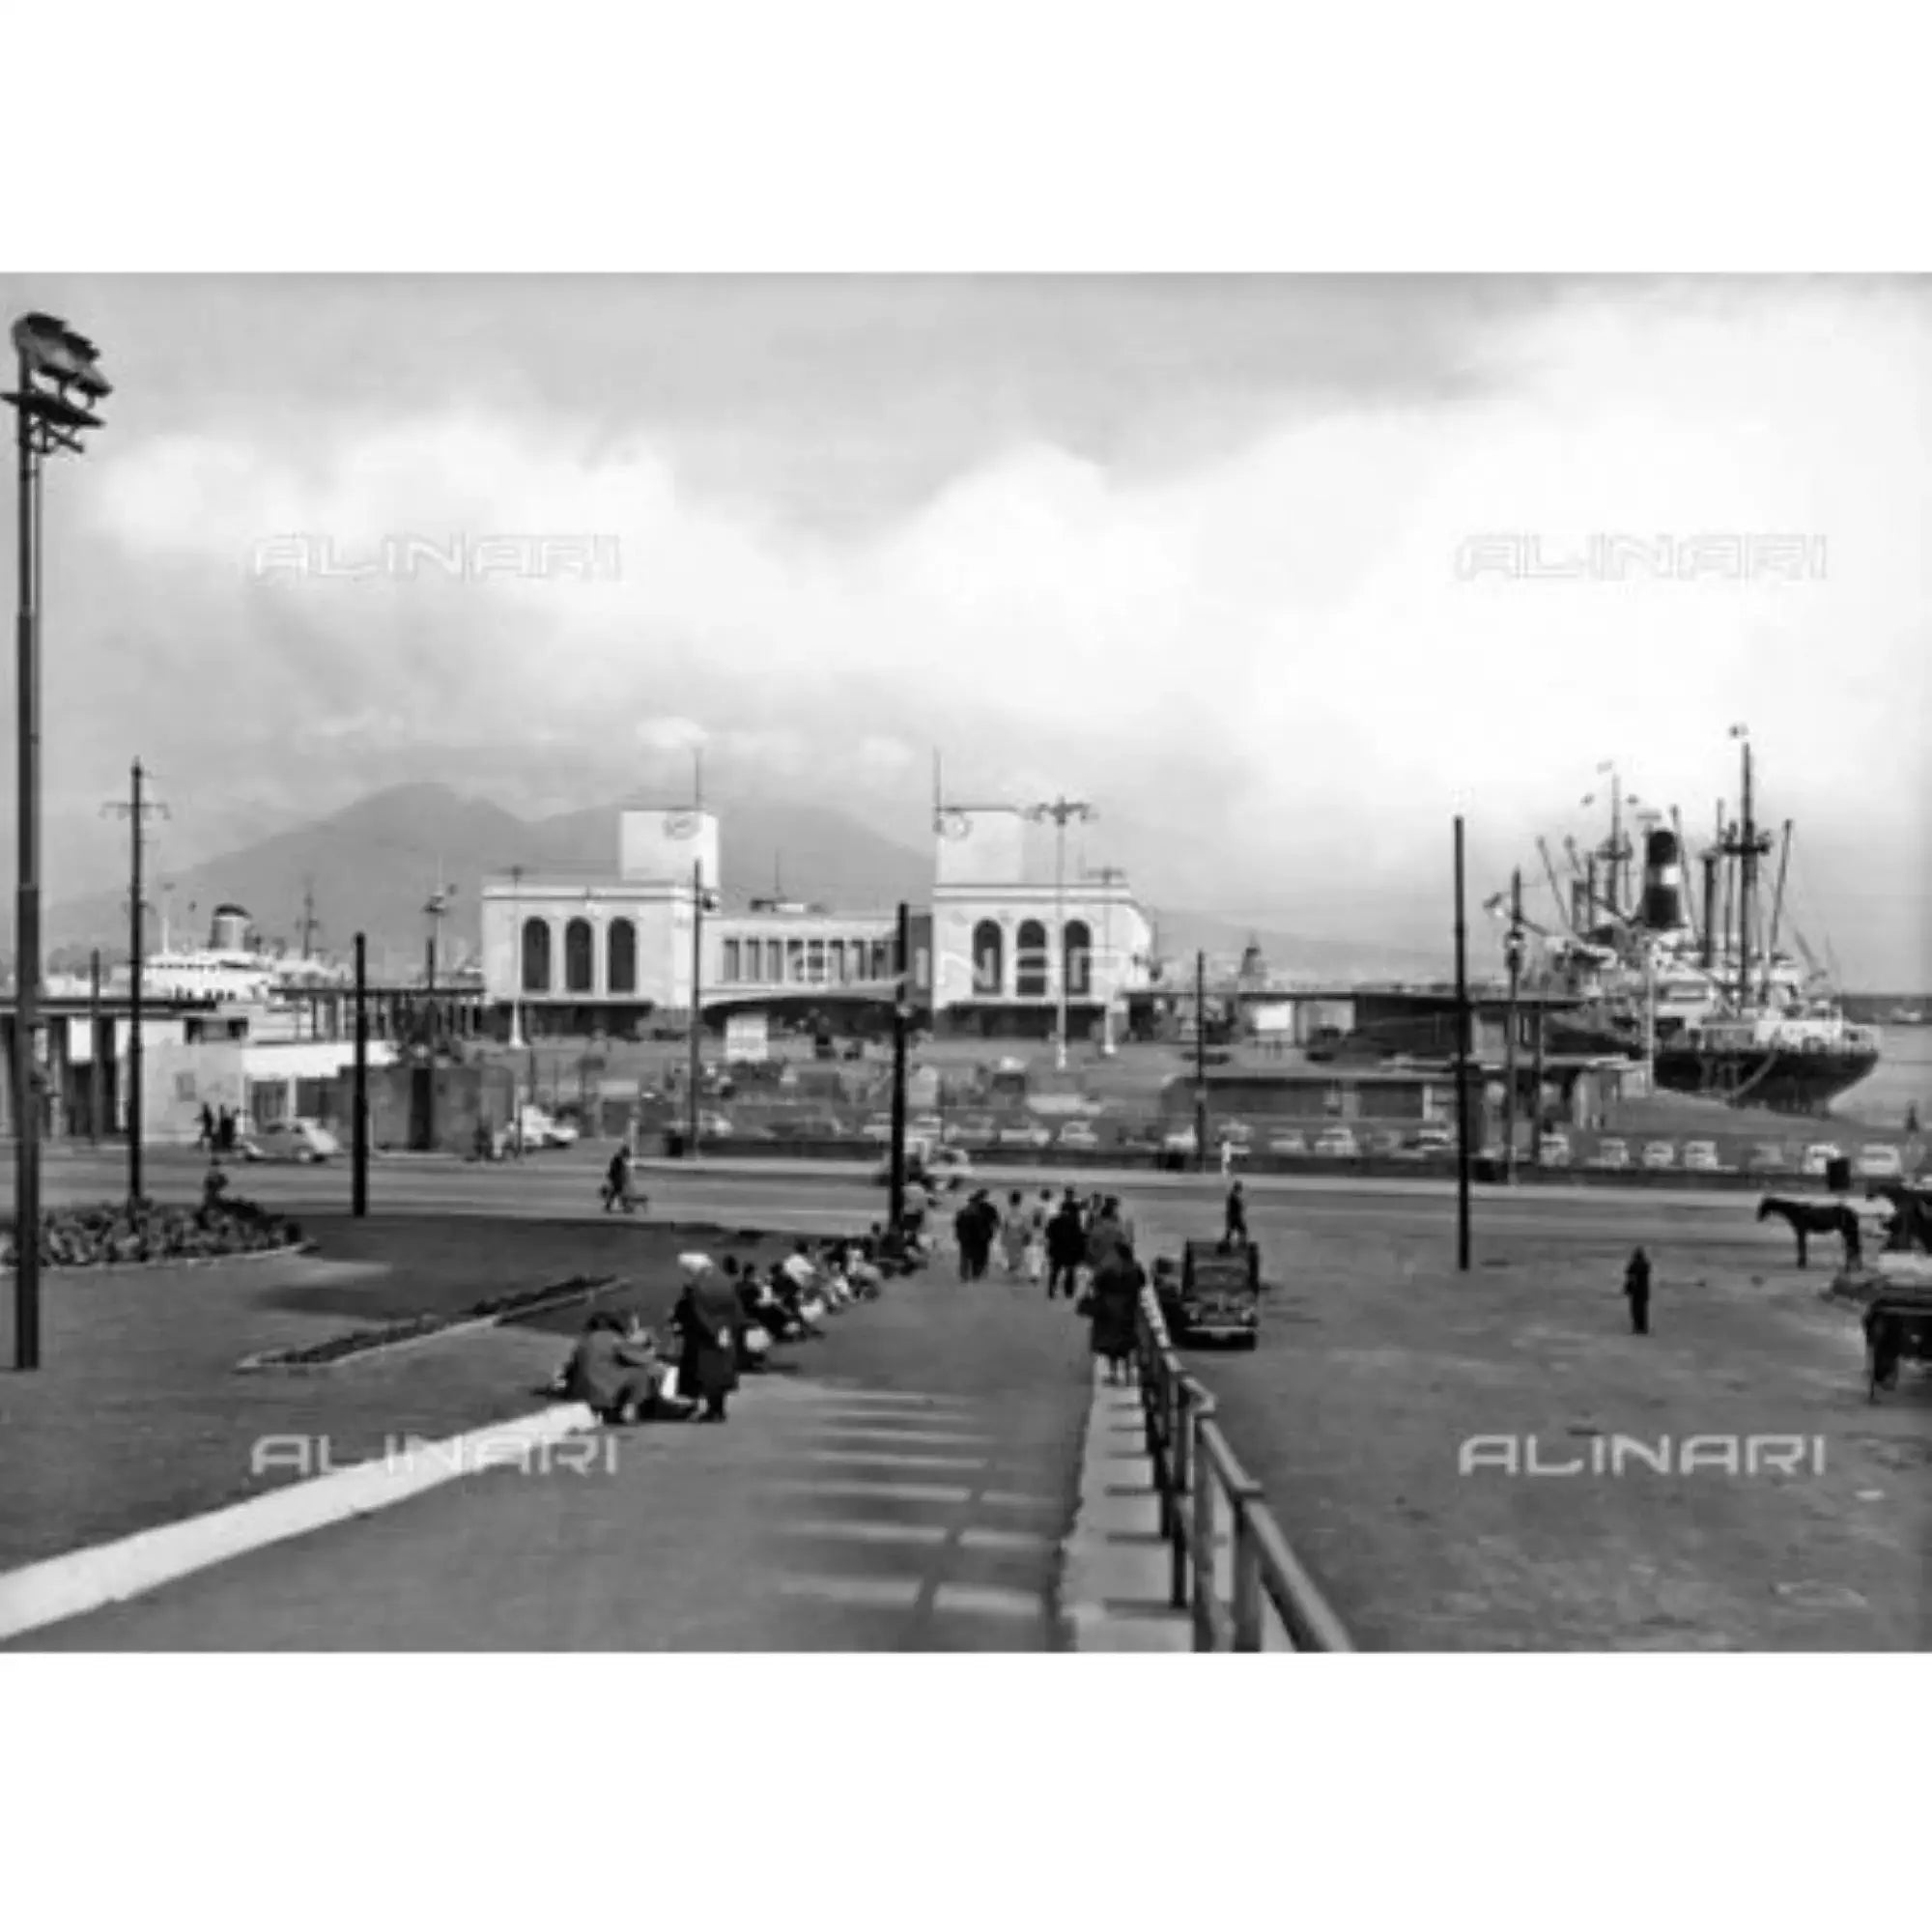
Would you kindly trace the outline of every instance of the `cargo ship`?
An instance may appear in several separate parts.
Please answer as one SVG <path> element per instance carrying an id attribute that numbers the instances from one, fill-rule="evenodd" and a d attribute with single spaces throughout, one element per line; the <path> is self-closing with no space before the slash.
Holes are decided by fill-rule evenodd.
<path id="1" fill-rule="evenodd" d="M 1816 1115 L 1872 1072 L 1882 1054 L 1880 1032 L 1847 1018 L 1838 989 L 1793 923 L 1788 933 L 1800 958 L 1779 949 L 1785 933 L 1785 891 L 1793 825 L 1785 821 L 1775 885 L 1767 906 L 1761 872 L 1775 842 L 1756 817 L 1751 747 L 1745 726 L 1732 727 L 1742 746 L 1741 805 L 1735 819 L 1719 803 L 1712 841 L 1701 853 L 1702 892 L 1688 887 L 1682 815 L 1640 807 L 1609 771 L 1609 838 L 1585 855 L 1566 839 L 1572 874 L 1566 895 L 1546 840 L 1538 845 L 1564 922 L 1560 930 L 1523 921 L 1526 941 L 1542 941 L 1532 981 L 1585 1003 L 1573 1014 L 1551 1023 L 1553 1048 L 1622 1052 L 1648 1064 L 1655 1088 L 1796 1114 Z M 1500 895 L 1487 908 L 1507 918 Z"/>

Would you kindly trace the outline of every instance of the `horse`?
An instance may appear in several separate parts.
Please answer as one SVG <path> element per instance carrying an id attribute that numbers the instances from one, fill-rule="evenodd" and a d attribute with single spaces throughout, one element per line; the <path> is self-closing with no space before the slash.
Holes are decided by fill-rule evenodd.
<path id="1" fill-rule="evenodd" d="M 1841 1202 L 1799 1201 L 1768 1196 L 1761 1200 L 1756 1219 L 1760 1222 L 1774 1215 L 1787 1222 L 1797 1241 L 1797 1264 L 1802 1268 L 1807 1265 L 1807 1236 L 1812 1234 L 1838 1233 L 1844 1244 L 1845 1264 L 1848 1268 L 1861 1264 L 1861 1241 L 1857 1213 Z"/>
<path id="2" fill-rule="evenodd" d="M 1887 1200 L 1895 1211 L 1887 1249 L 1892 1252 L 1932 1251 L 1932 1195 L 1905 1181 L 1887 1180 L 1868 1183 L 1866 1200 Z"/>

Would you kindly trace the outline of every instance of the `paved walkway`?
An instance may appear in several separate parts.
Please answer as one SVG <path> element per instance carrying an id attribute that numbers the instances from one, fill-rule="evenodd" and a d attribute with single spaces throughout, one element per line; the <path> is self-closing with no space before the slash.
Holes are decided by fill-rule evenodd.
<path id="1" fill-rule="evenodd" d="M 749 1379 L 724 1429 L 668 1425 L 609 1433 L 591 1468 L 497 1469 L 464 1476 L 392 1507 L 230 1560 L 128 1602 L 19 1637 L 17 1647 L 78 1650 L 404 1650 L 1030 1651 L 1069 1647 L 1072 1620 L 1060 1597 L 1062 1545 L 1073 1528 L 1093 1403 L 1086 1329 L 1068 1308 L 999 1279 L 962 1285 L 946 1264 L 836 1319 L 828 1340 L 781 1350 L 793 1372 Z"/>

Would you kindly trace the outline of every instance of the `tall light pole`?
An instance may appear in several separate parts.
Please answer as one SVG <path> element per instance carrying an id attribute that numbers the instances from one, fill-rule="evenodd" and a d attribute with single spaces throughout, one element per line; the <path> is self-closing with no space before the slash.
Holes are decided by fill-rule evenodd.
<path id="1" fill-rule="evenodd" d="M 1521 875 L 1520 867 L 1512 874 L 1511 918 L 1504 947 L 1508 978 L 1507 1029 L 1505 1046 L 1504 1144 L 1504 1179 L 1511 1184 L 1516 1179 L 1516 1151 L 1519 999 L 1524 942 L 1521 897 Z"/>
<path id="2" fill-rule="evenodd" d="M 507 1046 L 513 1052 L 521 1048 L 521 996 L 525 972 L 521 888 L 524 867 L 511 867 L 512 890 L 510 952 L 511 956 L 511 1002 Z"/>
<path id="3" fill-rule="evenodd" d="M 718 895 L 704 889 L 701 859 L 693 865 L 693 890 L 692 999 L 689 1048 L 687 1121 L 688 1124 L 688 1158 L 697 1159 L 699 1149 L 701 1048 L 702 931 L 705 911 L 718 909 Z"/>
<path id="4" fill-rule="evenodd" d="M 1115 885 L 1126 881 L 1126 871 L 1113 867 L 1100 867 L 1087 875 L 1102 887 L 1105 895 L 1102 902 L 1103 933 L 1101 954 L 1103 968 L 1110 976 L 1103 999 L 1101 1050 L 1103 1058 L 1111 1057 L 1114 1051 L 1111 1021 L 1114 985 L 1111 942 L 1111 892 Z"/>
<path id="5" fill-rule="evenodd" d="M 81 453 L 80 433 L 102 426 L 91 409 L 112 391 L 98 368 L 98 348 L 57 318 L 38 312 L 19 317 L 11 330 L 17 360 L 17 389 L 4 395 L 16 413 L 18 552 L 18 603 L 16 626 L 18 805 L 14 1092 L 15 1122 L 15 1369 L 25 1372 L 40 1367 L 41 1103 L 43 1083 L 40 1055 L 42 957 L 40 862 L 41 729 L 39 639 L 41 593 L 42 474 L 43 458 L 60 450 Z"/>
<path id="6" fill-rule="evenodd" d="M 128 1181 L 130 1211 L 142 1197 L 143 1051 L 143 1002 L 146 901 L 143 877 L 144 825 L 150 815 L 168 816 L 167 807 L 146 797 L 144 768 L 137 758 L 130 769 L 130 795 L 128 802 L 114 801 L 101 808 L 105 813 L 128 818 L 130 827 L 128 1083 Z"/>
<path id="7" fill-rule="evenodd" d="M 1062 797 L 1028 808 L 1025 816 L 1035 823 L 1053 821 L 1056 831 L 1055 907 L 1055 937 L 1050 951 L 1058 985 L 1058 1033 L 1056 1044 L 1056 1070 L 1066 1070 L 1068 1019 L 1066 955 L 1065 929 L 1065 838 L 1066 825 L 1073 821 L 1090 822 L 1098 816 L 1090 804 Z"/>
<path id="8" fill-rule="evenodd" d="M 1456 1082 L 1458 1131 L 1458 1271 L 1466 1272 L 1470 1266 L 1470 1209 L 1469 1089 L 1471 1051 L 1471 1027 L 1466 972 L 1466 925 L 1464 910 L 1464 821 L 1459 814 L 1454 821 L 1454 933 L 1457 1026 Z"/>

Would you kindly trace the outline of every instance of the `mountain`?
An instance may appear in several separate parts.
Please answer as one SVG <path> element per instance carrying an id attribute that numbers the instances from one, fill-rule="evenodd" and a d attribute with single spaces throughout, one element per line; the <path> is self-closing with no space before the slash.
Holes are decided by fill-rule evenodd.
<path id="1" fill-rule="evenodd" d="M 367 933 L 372 972 L 380 977 L 412 971 L 422 958 L 428 928 L 424 906 L 437 885 L 456 888 L 442 930 L 443 957 L 450 963 L 474 951 L 480 938 L 480 888 L 484 877 L 520 865 L 531 870 L 587 874 L 616 870 L 618 804 L 531 821 L 438 782 L 389 786 L 334 814 L 148 882 L 145 894 L 177 944 L 205 942 L 213 906 L 227 900 L 247 908 L 265 940 L 298 944 L 305 884 L 313 890 L 321 951 L 345 954 L 357 928 Z M 930 858 L 886 840 L 835 810 L 750 803 L 719 807 L 724 824 L 721 859 L 727 904 L 771 891 L 776 872 L 791 896 L 881 907 L 926 895 L 932 879 Z M 127 955 L 126 890 L 51 904 L 43 921 L 50 963 L 79 963 L 94 945 L 115 960 Z"/>
<path id="2" fill-rule="evenodd" d="M 442 934 L 443 958 L 452 964 L 474 952 L 480 936 L 480 888 L 484 877 L 521 866 L 532 871 L 607 875 L 616 869 L 619 803 L 530 820 L 440 782 L 389 786 L 336 813 L 146 882 L 156 922 L 165 910 L 174 944 L 202 943 L 215 904 L 231 900 L 248 909 L 265 940 L 298 944 L 305 885 L 312 888 L 320 951 L 345 955 L 358 927 L 368 935 L 372 971 L 379 979 L 412 972 L 422 958 L 429 925 L 423 906 L 438 884 L 455 888 Z M 750 799 L 720 804 L 723 885 L 728 906 L 781 887 L 785 896 L 885 911 L 901 899 L 922 904 L 932 889 L 931 856 L 893 841 L 835 810 Z M 1435 976 L 1448 970 L 1445 956 L 1360 940 L 1310 937 L 1213 914 L 1163 908 L 1156 917 L 1160 951 L 1182 959 L 1198 949 L 1223 959 L 1257 942 L 1275 970 L 1339 979 Z M 111 961 L 126 957 L 126 891 L 91 895 L 50 905 L 44 923 L 50 966 L 84 967 L 87 949 L 98 945 Z"/>

